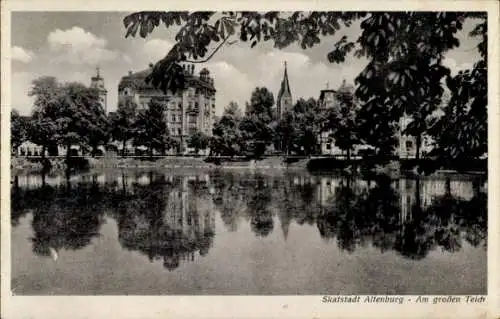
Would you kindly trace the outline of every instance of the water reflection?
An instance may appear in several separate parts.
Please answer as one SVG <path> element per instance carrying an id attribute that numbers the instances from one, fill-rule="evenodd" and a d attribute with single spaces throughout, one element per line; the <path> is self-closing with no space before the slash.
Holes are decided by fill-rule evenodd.
<path id="1" fill-rule="evenodd" d="M 288 238 L 292 224 L 314 226 L 324 241 L 334 243 L 343 251 L 352 253 L 360 247 L 373 246 L 382 252 L 393 251 L 405 258 L 417 260 L 425 258 L 431 251 L 438 249 L 450 252 L 459 252 L 465 241 L 475 247 L 486 247 L 487 221 L 485 182 L 480 179 L 406 179 L 392 180 L 384 175 L 367 180 L 333 176 L 312 176 L 304 174 L 275 175 L 255 173 L 217 172 L 192 174 L 139 172 L 137 173 L 101 174 L 74 176 L 69 179 L 63 177 L 31 175 L 14 177 L 12 188 L 12 225 L 17 227 L 20 219 L 28 213 L 32 214 L 32 250 L 36 255 L 56 258 L 60 249 L 77 250 L 89 245 L 97 237 L 105 215 L 116 221 L 119 243 L 124 249 L 141 253 L 151 262 L 161 262 L 166 269 L 175 270 L 184 262 L 192 262 L 209 254 L 217 232 L 215 219 L 218 215 L 229 232 L 237 232 L 245 222 L 257 238 L 265 238 L 275 231 L 281 231 L 284 241 Z"/>
<path id="2" fill-rule="evenodd" d="M 150 174 L 149 178 L 143 176 L 134 183 L 127 185 L 127 176 L 122 176 L 122 182 L 124 186 L 110 206 L 118 223 L 119 241 L 124 248 L 141 252 L 146 255 L 151 262 L 161 259 L 165 268 L 172 270 L 177 268 L 182 261 L 193 261 L 196 254 L 203 256 L 207 254 L 212 245 L 215 231 L 214 213 L 208 191 L 208 186 L 205 180 L 201 180 L 196 177 L 178 177 Z"/>

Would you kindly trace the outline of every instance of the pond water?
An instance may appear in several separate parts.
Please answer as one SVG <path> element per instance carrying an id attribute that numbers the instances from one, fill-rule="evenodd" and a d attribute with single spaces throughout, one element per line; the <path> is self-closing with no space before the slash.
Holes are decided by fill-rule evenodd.
<path id="1" fill-rule="evenodd" d="M 194 295 L 199 294 L 235 295 L 358 294 L 487 294 L 487 190 L 484 178 L 462 176 L 392 179 L 388 177 L 356 178 L 295 172 L 210 171 L 202 172 L 168 171 L 160 172 L 135 171 L 90 173 L 72 176 L 68 179 L 62 176 L 21 175 L 13 177 L 11 189 L 11 210 L 12 292 L 18 295 L 114 294 Z"/>

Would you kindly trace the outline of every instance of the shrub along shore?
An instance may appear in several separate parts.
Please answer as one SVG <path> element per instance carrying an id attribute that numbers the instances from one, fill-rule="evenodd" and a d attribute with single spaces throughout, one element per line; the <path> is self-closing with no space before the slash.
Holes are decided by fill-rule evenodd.
<path id="1" fill-rule="evenodd" d="M 324 157 L 318 158 L 288 158 L 277 156 L 258 159 L 238 158 L 170 156 L 166 157 L 123 157 L 73 157 L 69 165 L 69 169 L 75 171 L 93 169 L 139 169 L 150 168 L 159 169 L 164 168 L 231 169 L 299 169 L 314 172 L 343 171 L 349 173 L 372 172 L 386 174 L 396 174 L 400 172 L 409 172 L 421 175 L 428 175 L 438 172 L 451 172 L 485 174 L 487 170 L 487 159 L 480 159 L 463 162 L 444 163 L 429 159 L 387 159 L 383 160 L 377 159 L 354 159 L 350 160 Z M 68 167 L 64 158 L 60 157 L 37 158 L 17 157 L 12 157 L 11 166 L 12 173 L 50 171 L 67 171 Z"/>

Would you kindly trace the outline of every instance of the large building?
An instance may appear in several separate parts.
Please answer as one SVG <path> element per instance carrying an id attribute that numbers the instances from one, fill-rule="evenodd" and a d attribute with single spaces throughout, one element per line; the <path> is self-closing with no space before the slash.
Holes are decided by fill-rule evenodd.
<path id="1" fill-rule="evenodd" d="M 283 114 L 288 111 L 292 109 L 293 105 L 291 91 L 288 78 L 286 61 L 285 63 L 284 74 L 281 84 L 280 89 L 277 96 L 277 114 L 279 120 Z"/>
<path id="2" fill-rule="evenodd" d="M 181 145 L 181 149 L 183 152 L 187 151 L 187 141 L 190 136 L 198 131 L 211 136 L 214 123 L 215 111 L 215 96 L 216 90 L 214 84 L 214 79 L 210 77 L 209 69 L 203 68 L 196 76 L 193 64 L 183 66 L 186 79 L 186 87 L 183 91 L 179 91 L 174 94 L 169 91 L 166 93 L 160 89 L 155 87 L 151 84 L 146 83 L 146 77 L 152 72 L 152 64 L 148 69 L 134 73 L 130 71 L 128 75 L 123 77 L 119 83 L 118 90 L 118 101 L 128 98 L 132 98 L 137 104 L 139 108 L 147 108 L 149 102 L 153 99 L 164 102 L 166 106 L 165 118 L 172 137 L 177 138 Z"/>

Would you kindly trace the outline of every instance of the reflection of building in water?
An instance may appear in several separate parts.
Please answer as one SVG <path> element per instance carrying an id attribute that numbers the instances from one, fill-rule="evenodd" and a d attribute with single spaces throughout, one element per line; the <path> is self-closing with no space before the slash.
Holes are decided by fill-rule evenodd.
<path id="1" fill-rule="evenodd" d="M 212 238 L 215 233 L 215 219 L 213 202 L 208 194 L 209 177 L 206 174 L 201 176 L 186 176 L 181 178 L 181 182 L 179 186 L 172 190 L 168 196 L 167 206 L 164 211 L 163 220 L 167 227 L 180 234 L 189 246 L 196 247 L 200 255 L 206 255 L 211 245 Z M 185 259 L 194 258 L 194 252 L 183 252 L 179 251 L 178 254 L 175 253 L 169 256 L 169 263 Z"/>
<path id="2" fill-rule="evenodd" d="M 36 189 L 41 187 L 44 185 L 53 187 L 64 184 L 68 181 L 64 175 L 52 175 L 30 174 L 24 175 L 17 175 L 16 182 L 16 186 L 25 189 Z M 104 174 L 94 174 L 92 175 L 75 175 L 70 177 L 68 182 L 75 183 L 91 183 L 104 184 L 106 180 Z"/>
<path id="3" fill-rule="evenodd" d="M 425 209 L 429 207 L 437 197 L 444 196 L 448 191 L 455 199 L 469 200 L 473 198 L 475 194 L 474 187 L 474 182 L 470 180 L 459 180 L 449 181 L 448 186 L 446 180 L 442 179 L 436 180 L 425 179 L 421 180 L 399 179 L 399 191 L 401 203 L 401 212 L 403 220 L 411 219 L 410 213 L 412 208 L 417 202 L 417 192 L 420 197 L 420 208 Z M 417 191 L 417 184 L 420 188 L 418 193 Z"/>
<path id="4" fill-rule="evenodd" d="M 160 206 L 159 215 L 138 212 L 134 212 L 127 220 L 121 223 L 119 231 L 120 242 L 129 249 L 141 251 L 147 255 L 151 261 L 158 259 L 162 259 L 165 268 L 172 270 L 176 268 L 184 261 L 193 261 L 197 253 L 202 256 L 207 254 L 212 245 L 215 228 L 215 220 L 213 204 L 209 195 L 208 174 L 199 176 L 164 176 L 165 185 L 159 185 L 165 189 L 161 196 L 165 196 L 164 201 L 164 206 Z M 137 198 L 139 208 L 150 208 L 154 211 L 155 203 L 146 201 L 142 203 L 141 198 Z M 144 176 L 138 176 L 137 180 L 145 181 Z M 129 179 L 124 179 L 126 185 Z"/>
<path id="5" fill-rule="evenodd" d="M 319 178 L 318 196 L 318 200 L 321 206 L 322 205 L 327 205 L 334 198 L 336 189 L 339 185 L 340 183 L 340 179 L 336 178 L 328 177 Z"/>
<path id="6" fill-rule="evenodd" d="M 457 180 L 455 181 L 451 181 L 450 184 L 450 189 L 451 195 L 457 198 L 465 200 L 471 200 L 474 196 L 474 186 L 472 181 Z"/>
<path id="7" fill-rule="evenodd" d="M 321 205 L 326 205 L 330 203 L 335 199 L 335 195 L 338 188 L 342 186 L 347 187 L 348 185 L 348 180 L 337 177 L 322 177 L 318 179 L 319 188 L 318 186 L 318 200 Z M 349 187 L 353 190 L 356 195 L 362 192 L 367 191 L 375 186 L 375 182 L 364 180 L 358 179 L 354 179 L 349 182 Z"/>

